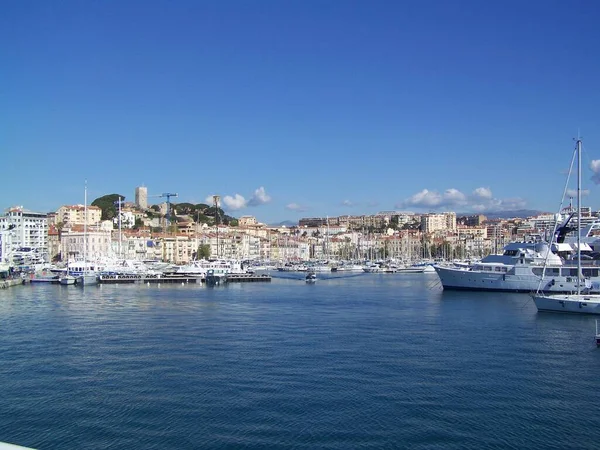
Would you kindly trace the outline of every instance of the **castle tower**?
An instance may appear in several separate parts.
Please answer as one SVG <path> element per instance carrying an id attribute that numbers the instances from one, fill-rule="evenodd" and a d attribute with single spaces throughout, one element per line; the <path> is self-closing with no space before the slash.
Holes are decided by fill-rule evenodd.
<path id="1" fill-rule="evenodd" d="M 148 198 L 147 191 L 147 187 L 143 186 L 141 187 L 137 187 L 135 190 L 135 205 L 142 209 L 146 209 L 148 206 L 147 200 Z"/>

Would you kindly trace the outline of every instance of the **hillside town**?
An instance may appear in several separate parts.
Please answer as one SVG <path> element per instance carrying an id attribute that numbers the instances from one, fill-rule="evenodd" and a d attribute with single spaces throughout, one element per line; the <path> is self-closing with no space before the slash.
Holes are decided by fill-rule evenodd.
<path id="1" fill-rule="evenodd" d="M 297 226 L 269 226 L 248 215 L 226 222 L 216 195 L 211 210 L 214 215 L 208 217 L 183 213 L 185 209 L 169 201 L 149 206 L 146 186 L 135 189 L 135 202 L 119 202 L 115 217 L 104 219 L 102 208 L 92 205 L 63 205 L 56 212 L 44 213 L 30 211 L 22 206 L 9 207 L 0 219 L 1 261 L 18 266 L 38 262 L 65 262 L 86 256 L 90 259 L 110 256 L 134 260 L 154 260 L 183 265 L 200 258 L 219 258 L 237 260 L 256 260 L 278 262 L 320 260 L 367 260 L 392 259 L 408 262 L 423 260 L 444 260 L 478 258 L 501 251 L 506 243 L 544 238 L 552 231 L 556 218 L 553 213 L 524 218 L 492 219 L 480 214 L 459 216 L 454 212 L 419 214 L 406 211 L 384 211 L 370 215 L 301 218 Z M 591 222 L 598 216 L 588 208 L 582 208 L 582 221 Z"/>

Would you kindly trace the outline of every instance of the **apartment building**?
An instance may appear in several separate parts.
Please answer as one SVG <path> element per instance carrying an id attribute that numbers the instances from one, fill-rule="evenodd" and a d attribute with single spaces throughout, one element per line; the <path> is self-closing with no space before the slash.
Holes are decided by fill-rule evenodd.
<path id="1" fill-rule="evenodd" d="M 64 205 L 58 209 L 54 218 L 54 224 L 57 225 L 61 223 L 65 226 L 84 225 L 86 221 L 86 210 L 85 205 Z M 98 206 L 87 206 L 87 225 L 95 225 L 101 221 L 102 210 Z"/>
<path id="2" fill-rule="evenodd" d="M 421 230 L 426 233 L 434 232 L 440 230 L 445 230 L 452 231 L 456 230 L 456 214 L 453 212 L 447 212 L 439 214 L 427 214 L 421 216 Z"/>
<path id="3" fill-rule="evenodd" d="M 112 251 L 111 232 L 102 230 L 90 230 L 84 231 L 82 226 L 77 226 L 70 229 L 63 229 L 60 240 L 60 251 L 61 259 L 65 261 L 83 258 L 84 254 L 88 259 L 94 259 L 111 255 Z"/>
<path id="4" fill-rule="evenodd" d="M 47 254 L 48 240 L 48 227 L 47 214 L 30 211 L 21 206 L 17 206 L 7 209 L 5 215 L 0 217 L 0 237 L 1 241 L 0 250 L 0 262 L 9 261 L 13 252 L 20 248 L 28 248 L 35 249 L 41 258 L 48 260 Z"/>

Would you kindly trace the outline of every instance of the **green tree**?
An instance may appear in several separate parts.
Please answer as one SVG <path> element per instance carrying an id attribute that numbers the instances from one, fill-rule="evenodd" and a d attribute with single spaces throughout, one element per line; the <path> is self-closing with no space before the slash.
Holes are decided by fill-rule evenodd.
<path id="1" fill-rule="evenodd" d="M 198 247 L 197 254 L 197 258 L 200 259 L 207 259 L 210 257 L 211 253 L 211 248 L 209 244 L 203 244 Z"/>
<path id="2" fill-rule="evenodd" d="M 117 216 L 118 205 L 114 204 L 120 200 L 118 199 L 124 200 L 126 197 L 118 194 L 110 194 L 98 198 L 93 201 L 90 205 L 99 207 L 102 211 L 101 220 L 110 220 Z"/>
<path id="3" fill-rule="evenodd" d="M 138 229 L 143 227 L 144 225 L 143 220 L 139 217 L 135 219 L 135 223 L 133 227 L 133 229 L 137 230 Z"/>

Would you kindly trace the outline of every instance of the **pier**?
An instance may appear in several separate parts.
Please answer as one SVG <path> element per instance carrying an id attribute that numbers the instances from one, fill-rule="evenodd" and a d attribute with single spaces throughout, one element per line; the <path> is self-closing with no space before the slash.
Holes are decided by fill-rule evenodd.
<path id="1" fill-rule="evenodd" d="M 187 284 L 192 283 L 199 283 L 204 280 L 198 277 L 193 277 L 169 275 L 118 275 L 99 275 L 99 284 L 131 284 L 135 283 L 144 284 L 153 283 L 151 284 L 174 283 L 183 283 Z"/>
<path id="2" fill-rule="evenodd" d="M 225 282 L 271 282 L 271 276 L 266 274 L 258 274 L 260 275 L 248 273 L 246 274 L 229 274 L 225 276 Z"/>
<path id="3" fill-rule="evenodd" d="M 18 285 L 22 285 L 26 282 L 21 278 L 14 278 L 12 279 L 4 279 L 0 280 L 0 289 L 3 289 Z"/>

